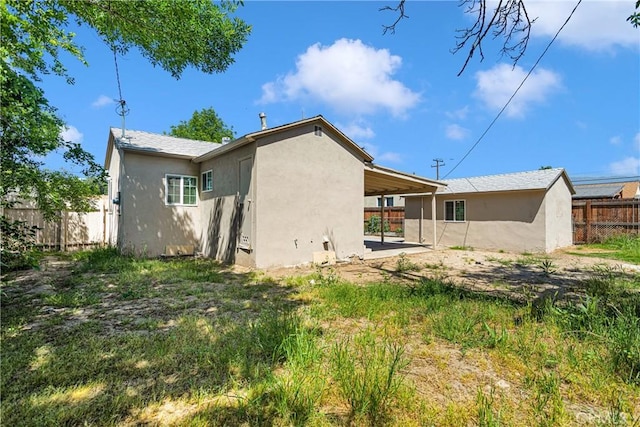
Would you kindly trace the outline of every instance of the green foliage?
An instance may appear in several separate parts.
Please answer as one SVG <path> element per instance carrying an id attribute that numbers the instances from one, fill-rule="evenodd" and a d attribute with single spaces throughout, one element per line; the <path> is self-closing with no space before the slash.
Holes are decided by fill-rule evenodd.
<path id="1" fill-rule="evenodd" d="M 37 252 L 33 250 L 35 243 L 35 239 L 38 227 L 34 226 L 29 226 L 26 222 L 8 219 L 4 216 L 0 216 L 0 233 L 2 236 L 0 243 L 0 266 L 3 271 L 10 271 L 20 269 L 36 267 L 38 264 L 39 257 Z"/>
<path id="2" fill-rule="evenodd" d="M 82 212 L 91 209 L 90 196 L 99 194 L 104 171 L 80 145 L 60 138 L 64 123 L 41 89 L 34 84 L 44 74 L 52 73 L 66 78 L 68 83 L 73 83 L 61 59 L 66 54 L 86 64 L 82 48 L 74 42 L 75 34 L 68 30 L 70 21 L 93 28 L 104 42 L 123 55 L 134 46 L 154 65 L 159 65 L 177 78 L 190 66 L 207 73 L 222 72 L 233 62 L 233 56 L 245 43 L 251 29 L 245 22 L 231 16 L 241 2 L 224 0 L 216 3 L 206 0 L 183 1 L 161 0 L 136 1 L 7 0 L 0 2 L 0 86 L 2 91 L 0 141 L 1 168 L 0 195 L 2 206 L 9 206 L 18 199 L 33 199 L 48 221 L 65 209 Z M 42 158 L 53 151 L 61 152 L 66 161 L 83 167 L 84 179 L 67 172 L 43 170 Z"/>
<path id="3" fill-rule="evenodd" d="M 91 209 L 90 197 L 100 193 L 99 179 L 102 175 L 102 168 L 77 144 L 63 140 L 59 135 L 64 124 L 56 115 L 55 109 L 49 105 L 42 91 L 38 88 L 26 77 L 17 73 L 4 62 L 0 62 L 0 83 L 2 87 L 0 127 L 0 161 L 2 168 L 0 186 L 0 195 L 2 206 L 9 207 L 16 203 L 17 199 L 25 200 L 34 199 L 47 221 L 56 218 L 62 210 L 87 211 Z M 55 150 L 62 150 L 66 160 L 76 164 L 84 165 L 85 176 L 96 178 L 92 180 L 82 179 L 65 171 L 50 171 L 42 169 L 43 163 L 40 159 Z"/>
<path id="4" fill-rule="evenodd" d="M 409 260 L 404 252 L 400 253 L 396 262 L 396 271 L 401 273 L 411 271 L 418 271 L 422 268 L 417 264 Z"/>
<path id="5" fill-rule="evenodd" d="M 251 30 L 250 26 L 241 20 L 230 16 L 242 2 L 224 0 L 216 4 L 206 0 L 197 0 L 186 2 L 159 0 L 128 2 L 115 1 L 99 2 L 60 0 L 44 0 L 36 2 L 8 0 L 2 4 L 2 33 L 3 47 L 0 52 L 4 61 L 34 77 L 39 73 L 53 73 L 66 76 L 66 71 L 59 58 L 61 53 L 68 53 L 84 62 L 81 48 L 74 43 L 75 34 L 66 30 L 70 16 L 79 24 L 84 24 L 96 30 L 102 40 L 122 53 L 126 53 L 131 47 L 137 47 L 152 64 L 160 66 L 178 79 L 186 67 L 191 66 L 206 73 L 223 72 L 233 61 L 233 55 L 241 49 Z M 46 57 L 51 58 L 51 64 L 47 63 Z"/>
<path id="6" fill-rule="evenodd" d="M 232 127 L 228 127 L 217 114 L 213 108 L 208 108 L 200 111 L 195 111 L 192 116 L 188 121 L 181 121 L 178 125 L 172 126 L 169 135 L 182 138 L 220 143 L 224 137 L 234 138 L 234 133 Z"/>
<path id="7" fill-rule="evenodd" d="M 382 342 L 376 342 L 375 335 L 370 332 L 366 331 L 355 338 L 353 344 L 348 340 L 337 344 L 333 347 L 331 355 L 332 375 L 336 382 L 343 397 L 347 400 L 353 417 L 365 417 L 369 425 L 384 425 L 388 419 L 395 400 L 398 396 L 404 380 L 403 370 L 409 362 L 404 353 L 404 348 L 400 345 L 386 340 Z"/>
<path id="8" fill-rule="evenodd" d="M 640 236 L 636 235 L 630 235 L 626 234 L 608 238 L 600 243 L 588 244 L 580 246 L 581 252 L 571 252 L 572 255 L 588 256 L 602 258 L 614 259 L 622 261 L 629 262 L 636 264 L 640 264 Z M 601 250 L 596 253 L 592 253 L 583 251 L 591 248 Z"/>
<path id="9" fill-rule="evenodd" d="M 380 216 L 374 215 L 369 218 L 366 226 L 366 230 L 369 234 L 373 234 L 380 233 L 381 229 L 381 220 Z M 388 220 L 384 220 L 384 232 L 390 232 L 390 225 Z"/>
<path id="10" fill-rule="evenodd" d="M 636 28 L 640 27 L 640 12 L 637 10 L 640 9 L 640 0 L 636 0 L 635 7 L 636 11 L 627 18 L 628 23 L 629 22 Z"/>
<path id="11" fill-rule="evenodd" d="M 556 272 L 557 269 L 554 263 L 549 259 L 543 259 L 540 264 L 541 267 L 543 271 L 543 274 L 547 276 Z"/>
<path id="12" fill-rule="evenodd" d="M 478 410 L 478 427 L 499 427 L 501 424 L 501 415 L 499 410 L 494 409 L 494 391 L 492 387 L 488 396 L 484 394 L 482 390 L 478 390 L 476 398 L 476 402 Z"/>

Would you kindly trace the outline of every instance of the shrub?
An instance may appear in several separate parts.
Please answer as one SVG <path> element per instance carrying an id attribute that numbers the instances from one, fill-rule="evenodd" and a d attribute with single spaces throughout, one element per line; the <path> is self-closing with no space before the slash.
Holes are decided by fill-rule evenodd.
<path id="1" fill-rule="evenodd" d="M 2 238 L 0 241 L 0 263 L 2 270 L 9 271 L 37 267 L 39 259 L 38 254 L 35 250 L 37 226 L 29 226 L 26 222 L 22 221 L 13 220 L 4 216 L 0 216 L 0 231 Z"/>
<path id="2" fill-rule="evenodd" d="M 381 229 L 381 217 L 376 215 L 370 217 L 369 221 L 367 222 L 367 226 L 366 231 L 371 234 L 380 233 Z M 390 232 L 390 225 L 388 220 L 384 220 L 384 232 Z"/>

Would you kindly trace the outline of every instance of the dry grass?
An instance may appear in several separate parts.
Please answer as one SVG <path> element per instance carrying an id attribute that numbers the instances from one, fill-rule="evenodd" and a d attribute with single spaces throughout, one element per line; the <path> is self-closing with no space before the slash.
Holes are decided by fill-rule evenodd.
<path id="1" fill-rule="evenodd" d="M 559 255 L 550 256 L 555 272 L 545 272 L 540 260 L 531 255 L 446 252 L 320 269 L 296 269 L 255 272 L 198 260 L 159 261 L 124 258 L 108 252 L 60 264 L 51 261 L 47 268 L 2 278 L 2 418 L 5 425 L 346 425 L 634 425 L 640 416 L 640 387 L 634 376 L 634 345 L 623 348 L 626 353 L 612 353 L 616 324 L 600 305 L 579 310 L 587 295 L 611 305 L 633 300 L 640 285 L 637 275 L 606 261 Z M 630 359 L 613 360 L 617 354 L 630 354 Z M 556 289 L 563 289 L 564 300 L 557 301 Z M 623 335 L 620 340 L 633 341 L 638 335 Z M 360 391 L 347 387 L 351 384 L 362 384 Z M 376 365 L 367 367 L 365 360 L 377 360 Z M 347 360 L 364 361 L 349 366 Z"/>

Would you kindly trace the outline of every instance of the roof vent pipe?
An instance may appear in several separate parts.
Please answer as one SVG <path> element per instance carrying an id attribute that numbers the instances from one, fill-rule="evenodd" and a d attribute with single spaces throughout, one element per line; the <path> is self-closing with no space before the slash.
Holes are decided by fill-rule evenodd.
<path id="1" fill-rule="evenodd" d="M 263 130 L 267 129 L 266 115 L 264 112 L 260 112 L 259 115 L 261 123 L 261 129 Z"/>

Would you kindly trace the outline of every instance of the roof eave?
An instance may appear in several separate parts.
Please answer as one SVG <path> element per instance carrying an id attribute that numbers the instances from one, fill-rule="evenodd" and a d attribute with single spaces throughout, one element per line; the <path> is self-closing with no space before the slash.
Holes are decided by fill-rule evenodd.
<path id="1" fill-rule="evenodd" d="M 192 161 L 195 163 L 200 163 L 211 159 L 219 156 L 225 153 L 236 149 L 255 141 L 256 140 L 247 135 L 228 143 L 217 147 L 211 151 L 202 155 L 193 158 Z"/>

